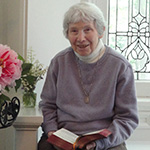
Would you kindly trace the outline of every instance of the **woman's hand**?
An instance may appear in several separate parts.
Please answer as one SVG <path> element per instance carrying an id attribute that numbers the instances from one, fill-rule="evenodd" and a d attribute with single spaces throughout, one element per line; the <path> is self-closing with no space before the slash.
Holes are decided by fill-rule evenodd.
<path id="1" fill-rule="evenodd" d="M 92 142 L 86 145 L 86 149 L 84 150 L 94 150 L 96 146 L 96 143 L 94 142 Z"/>
<path id="2" fill-rule="evenodd" d="M 48 137 L 49 137 L 55 132 L 57 131 L 51 131 L 49 132 L 48 133 Z M 54 145 L 52 146 L 56 149 L 54 150 L 62 150 L 62 149 L 57 147 Z"/>
<path id="3" fill-rule="evenodd" d="M 48 137 L 49 137 L 56 131 L 51 131 L 49 132 L 48 133 Z"/>

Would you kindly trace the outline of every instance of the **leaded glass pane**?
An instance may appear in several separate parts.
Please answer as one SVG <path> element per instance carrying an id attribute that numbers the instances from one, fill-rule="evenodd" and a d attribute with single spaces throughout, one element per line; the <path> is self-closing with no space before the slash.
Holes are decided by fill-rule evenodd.
<path id="1" fill-rule="evenodd" d="M 108 43 L 111 47 L 115 49 L 127 58 L 132 65 L 133 66 L 135 79 L 140 80 L 141 80 L 145 79 L 150 80 L 150 0 L 109 0 L 109 9 L 108 26 L 109 24 L 108 33 Z"/>

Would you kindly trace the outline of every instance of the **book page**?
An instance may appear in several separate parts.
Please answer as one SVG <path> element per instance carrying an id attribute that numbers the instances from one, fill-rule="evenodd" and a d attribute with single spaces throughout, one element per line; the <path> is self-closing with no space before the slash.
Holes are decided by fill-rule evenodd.
<path id="1" fill-rule="evenodd" d="M 61 128 L 61 129 L 53 133 L 54 135 L 72 144 L 75 142 L 78 137 L 77 135 L 67 130 L 68 129 Z"/>
<path id="2" fill-rule="evenodd" d="M 102 129 L 103 130 L 94 131 L 89 133 L 83 134 L 85 135 L 89 135 L 99 133 L 104 130 Z"/>

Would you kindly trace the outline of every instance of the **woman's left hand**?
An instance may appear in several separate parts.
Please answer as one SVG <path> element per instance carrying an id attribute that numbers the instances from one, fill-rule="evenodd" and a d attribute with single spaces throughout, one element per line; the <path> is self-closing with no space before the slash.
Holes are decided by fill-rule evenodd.
<path id="1" fill-rule="evenodd" d="M 86 145 L 86 149 L 84 150 L 94 150 L 96 146 L 96 144 L 97 143 L 93 142 L 91 143 L 90 143 Z"/>

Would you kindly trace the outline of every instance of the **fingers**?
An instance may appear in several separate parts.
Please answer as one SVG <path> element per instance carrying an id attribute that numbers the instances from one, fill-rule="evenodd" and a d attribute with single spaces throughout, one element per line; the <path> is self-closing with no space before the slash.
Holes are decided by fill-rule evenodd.
<path id="1" fill-rule="evenodd" d="M 86 150 L 94 150 L 95 146 L 96 148 L 96 143 L 94 142 L 91 143 L 86 145 Z"/>
<path id="2" fill-rule="evenodd" d="M 51 131 L 49 132 L 48 133 L 48 137 L 49 137 L 56 131 Z"/>

